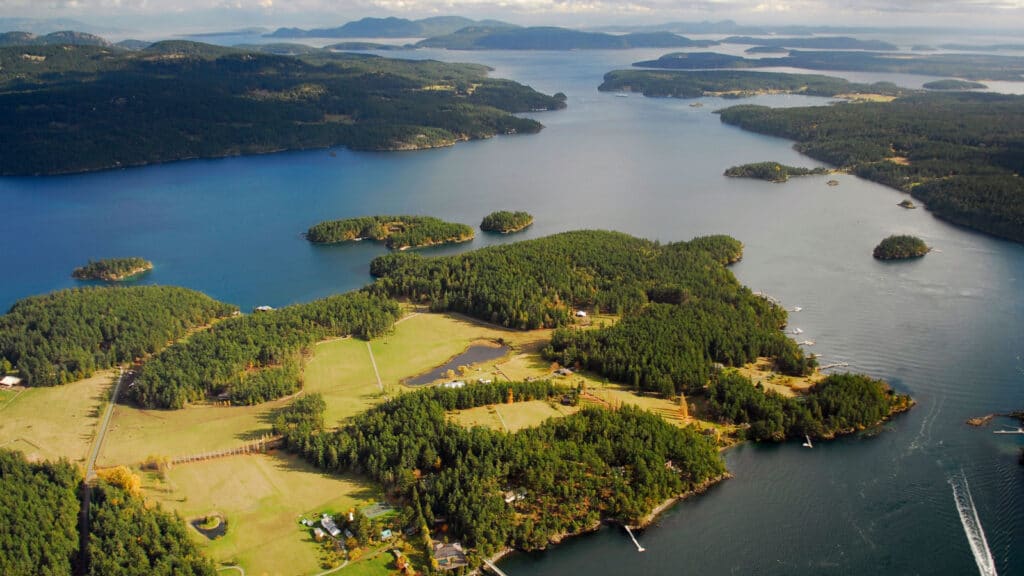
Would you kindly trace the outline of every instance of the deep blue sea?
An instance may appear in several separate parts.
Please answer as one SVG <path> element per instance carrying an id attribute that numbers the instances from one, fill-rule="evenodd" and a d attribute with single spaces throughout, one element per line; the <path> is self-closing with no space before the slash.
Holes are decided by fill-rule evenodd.
<path id="1" fill-rule="evenodd" d="M 736 102 L 705 98 L 699 108 L 688 101 L 602 94 L 595 90 L 605 72 L 662 53 L 638 50 L 618 52 L 508 53 L 423 51 L 398 55 L 487 63 L 501 76 L 570 96 L 568 110 L 533 115 L 547 126 L 539 135 L 509 136 L 420 152 L 368 153 L 336 149 L 178 163 L 76 176 L 1 179 L 0 309 L 20 298 L 78 284 L 69 272 L 92 257 L 141 256 L 154 261 L 155 269 L 137 281 L 187 286 L 248 309 L 258 305 L 282 306 L 360 287 L 370 281 L 368 262 L 385 250 L 368 242 L 343 246 L 312 246 L 300 234 L 317 221 L 378 213 L 428 214 L 473 225 L 494 209 L 528 210 L 536 216 L 536 225 L 515 236 L 480 235 L 469 244 L 425 251 L 442 254 L 581 228 L 613 229 L 667 242 L 713 233 L 731 234 L 745 243 L 745 258 L 732 268 L 742 282 L 803 310 L 790 316 L 825 362 L 849 361 L 850 369 L 887 380 L 919 401 L 916 409 L 873 432 L 803 449 L 798 443 L 771 446 L 743 445 L 725 454 L 734 478 L 666 512 L 655 525 L 637 535 L 647 551 L 639 554 L 625 533 L 611 527 L 535 555 L 515 554 L 500 564 L 509 575 L 616 574 L 1024 574 L 1024 469 L 1016 460 L 1024 439 L 966 426 L 965 418 L 1024 406 L 1024 247 L 945 224 L 926 211 L 897 208 L 901 193 L 851 176 L 802 178 L 780 185 L 722 177 L 729 165 L 768 160 L 807 166 L 818 165 L 793 151 L 789 142 L 722 125 L 713 111 Z M 880 263 L 870 256 L 876 242 L 893 233 L 916 234 L 938 251 L 914 262 Z M 827 104 L 828 99 L 767 95 L 745 101 L 775 106 Z M 905 85 L 918 85 L 928 78 L 885 75 Z"/>

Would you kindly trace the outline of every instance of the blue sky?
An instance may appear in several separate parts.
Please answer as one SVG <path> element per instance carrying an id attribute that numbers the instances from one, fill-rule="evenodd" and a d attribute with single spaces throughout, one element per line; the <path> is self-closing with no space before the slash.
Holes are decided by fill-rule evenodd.
<path id="1" fill-rule="evenodd" d="M 365 16 L 395 16 L 413 18 L 443 14 L 456 14 L 476 18 L 492 17 L 523 24 L 544 23 L 581 27 L 620 23 L 648 23 L 732 19 L 743 24 L 832 24 L 839 25 L 926 26 L 1021 28 L 1024 23 L 1024 0 L 698 0 L 685 2 L 676 0 L 0 0 L 0 17 L 65 18 L 80 20 L 94 25 L 204 29 L 219 29 L 255 25 L 333 26 Z"/>

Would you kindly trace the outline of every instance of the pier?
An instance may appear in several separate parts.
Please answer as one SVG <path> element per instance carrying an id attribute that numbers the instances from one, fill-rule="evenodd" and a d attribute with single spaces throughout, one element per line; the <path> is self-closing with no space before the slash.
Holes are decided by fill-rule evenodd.
<path id="1" fill-rule="evenodd" d="M 628 525 L 625 526 L 625 528 L 630 537 L 637 548 L 638 552 L 644 552 L 645 548 L 641 546 L 635 537 Z"/>
<path id="2" fill-rule="evenodd" d="M 492 562 L 488 559 L 485 559 L 483 562 L 488 568 L 498 576 L 509 576 L 500 569 Z"/>

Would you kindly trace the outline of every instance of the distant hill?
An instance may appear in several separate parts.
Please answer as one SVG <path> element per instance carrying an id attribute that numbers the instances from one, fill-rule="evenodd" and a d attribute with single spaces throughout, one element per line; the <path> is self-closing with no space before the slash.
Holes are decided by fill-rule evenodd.
<path id="1" fill-rule="evenodd" d="M 445 48 L 455 50 L 562 50 L 585 49 L 619 49 L 649 47 L 704 47 L 716 44 L 712 41 L 697 41 L 667 32 L 648 32 L 617 35 L 595 32 L 587 32 L 557 27 L 498 28 L 479 26 L 474 26 L 461 29 L 455 33 L 429 38 L 418 43 L 415 47 Z"/>
<path id="2" fill-rule="evenodd" d="M 151 42 L 134 39 L 126 39 L 115 44 L 115 46 L 133 51 L 142 50 L 148 47 L 152 44 Z"/>
<path id="3" fill-rule="evenodd" d="M 69 30 L 76 30 L 85 31 L 96 34 L 101 34 L 114 31 L 114 28 L 96 27 L 77 20 L 61 18 L 22 18 L 18 17 L 10 18 L 0 17 L 0 32 L 11 31 L 24 31 L 39 35 L 43 35 L 58 31 Z"/>
<path id="4" fill-rule="evenodd" d="M 111 43 L 102 37 L 87 33 L 71 31 L 61 31 L 39 36 L 30 32 L 14 31 L 0 34 L 0 46 L 31 46 L 54 45 L 74 45 L 110 47 Z"/>
<path id="5" fill-rule="evenodd" d="M 413 20 L 393 17 L 383 18 L 365 18 L 332 28 L 320 28 L 307 30 L 298 28 L 280 28 L 265 36 L 277 38 L 417 38 L 447 35 L 469 26 L 484 26 L 494 28 L 513 27 L 513 25 L 494 20 L 475 21 L 468 18 L 456 16 L 444 16 Z"/>
<path id="6" fill-rule="evenodd" d="M 771 37 L 765 38 L 746 36 L 732 36 L 722 40 L 722 44 L 737 44 L 767 47 L 803 48 L 818 49 L 849 50 L 886 51 L 895 51 L 899 49 L 895 44 L 878 40 L 861 40 L 856 38 L 840 36 L 793 37 L 785 38 Z"/>
<path id="7" fill-rule="evenodd" d="M 249 36 L 262 35 L 271 31 L 267 28 L 257 26 L 227 31 L 218 31 L 201 33 L 185 34 L 180 36 L 188 38 L 205 38 L 223 36 Z"/>

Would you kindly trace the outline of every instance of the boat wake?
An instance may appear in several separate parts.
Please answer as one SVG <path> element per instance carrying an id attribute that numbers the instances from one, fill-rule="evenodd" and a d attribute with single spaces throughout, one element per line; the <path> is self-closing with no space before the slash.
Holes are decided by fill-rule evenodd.
<path id="1" fill-rule="evenodd" d="M 966 477 L 961 469 L 960 474 L 949 477 L 948 481 L 952 489 L 959 516 L 981 576 L 997 576 L 995 563 L 980 521 L 975 504 L 971 495 Z"/>

